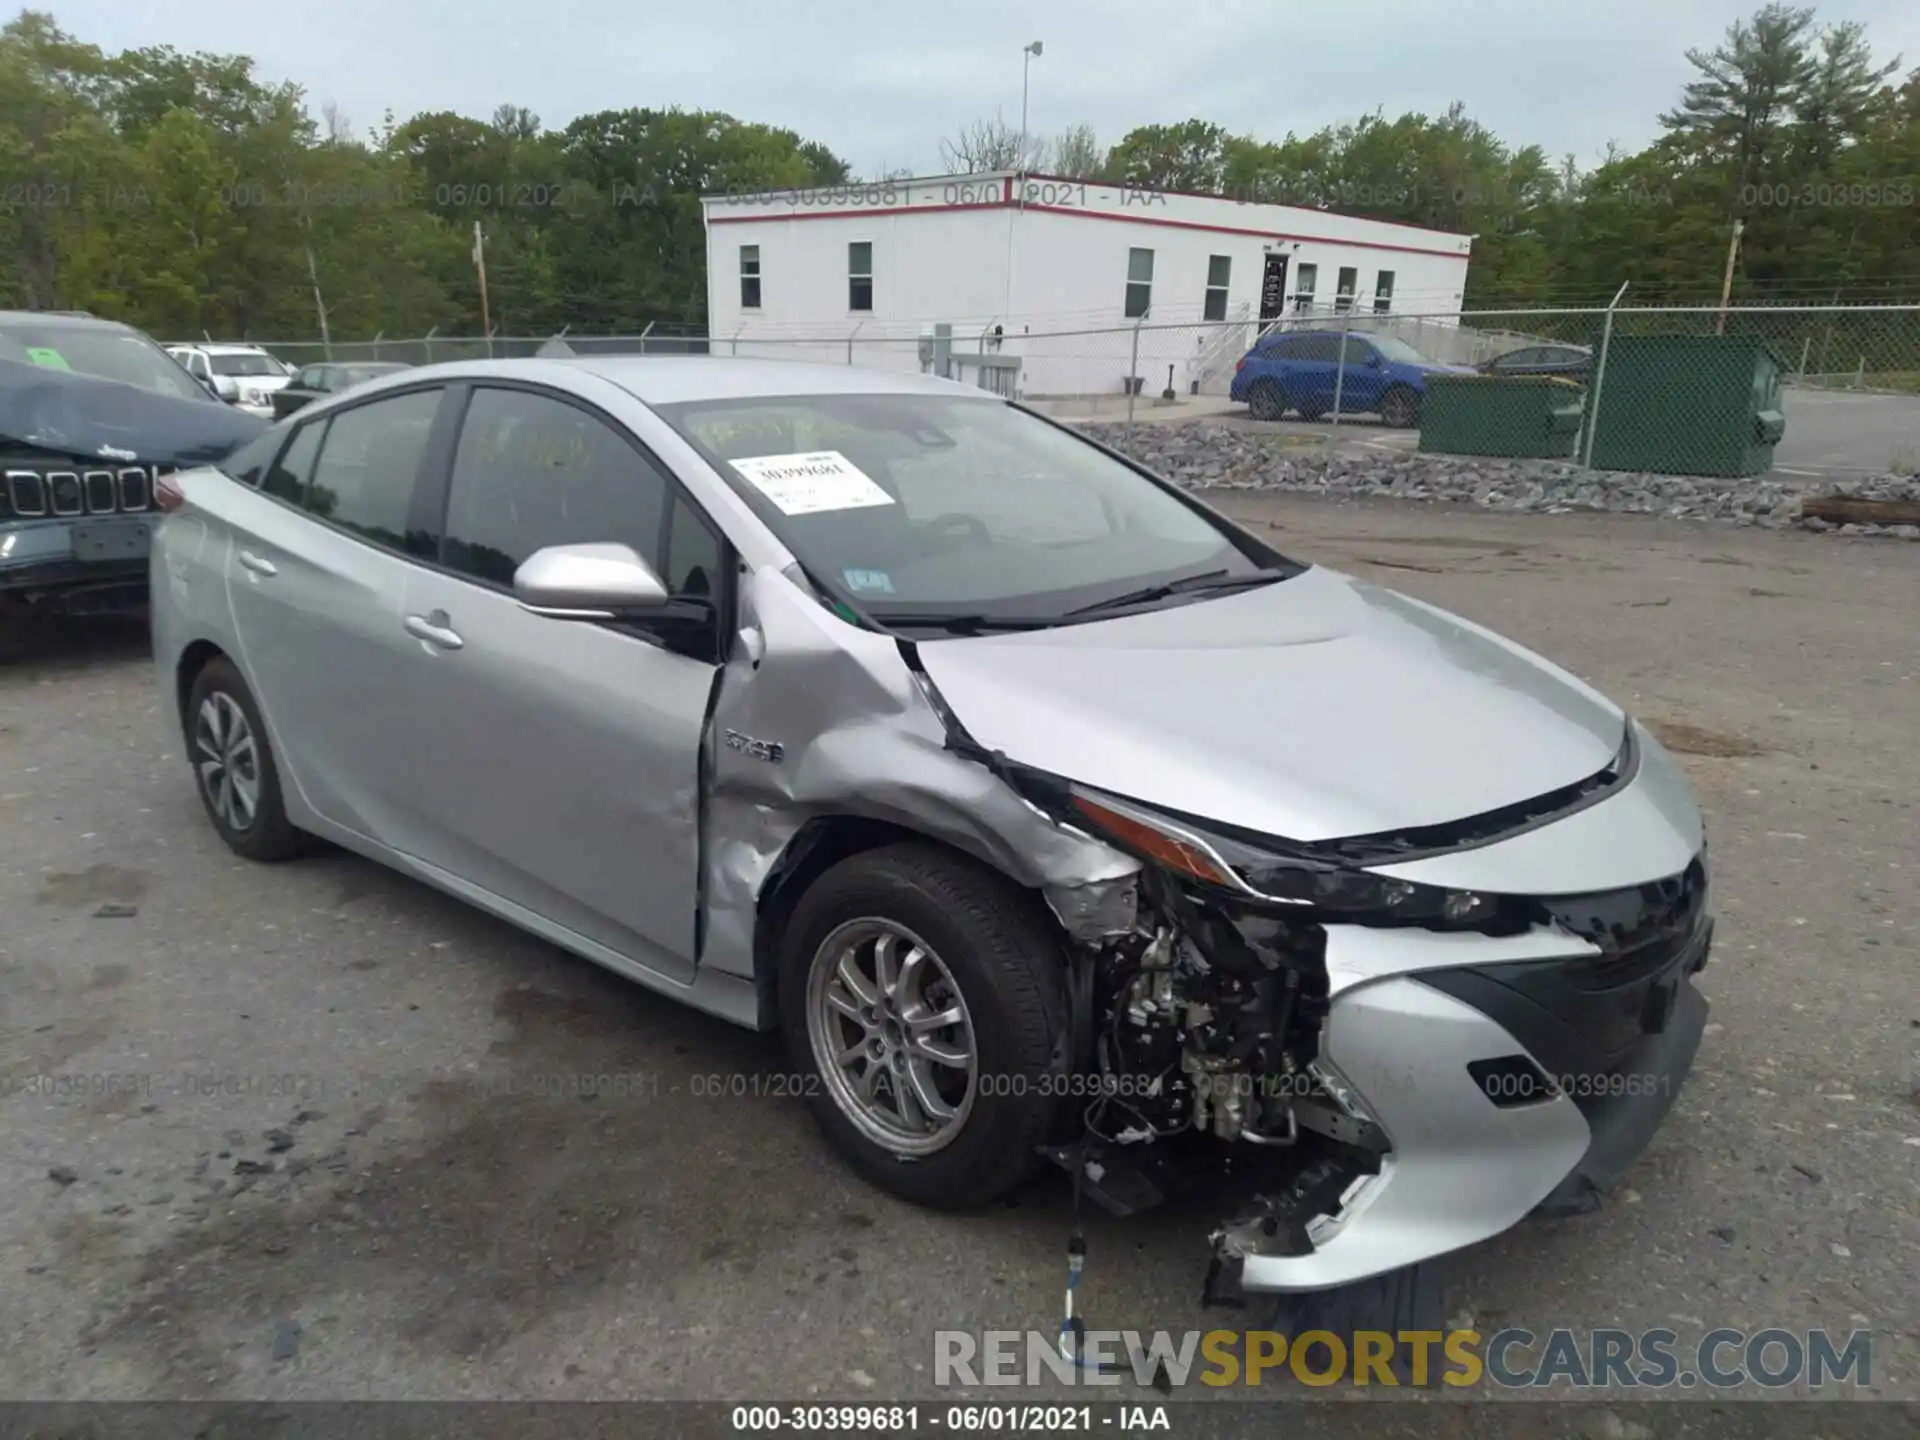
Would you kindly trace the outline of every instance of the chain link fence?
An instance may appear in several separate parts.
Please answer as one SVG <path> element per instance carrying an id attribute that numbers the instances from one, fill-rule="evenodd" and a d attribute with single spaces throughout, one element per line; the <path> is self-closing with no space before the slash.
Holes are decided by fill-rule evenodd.
<path id="1" fill-rule="evenodd" d="M 1012 395 L 1061 419 L 1150 425 L 1217 414 L 1277 429 L 1293 444 L 1345 455 L 1407 450 L 1567 460 L 1597 469 L 1711 476 L 1778 474 L 1816 480 L 1920 473 L 1920 305 L 1885 306 L 1635 307 L 1400 313 L 1331 309 L 1294 313 L 1265 323 L 1249 319 L 1034 331 L 995 337 L 990 328 L 958 327 L 942 341 L 923 333 L 858 333 L 832 338 L 760 332 L 708 340 L 712 352 L 937 373 Z"/>
<path id="2" fill-rule="evenodd" d="M 1065 420 L 1149 425 L 1212 415 L 1280 430 L 1298 447 L 1354 456 L 1386 450 L 1558 458 L 1602 469 L 1688 474 L 1869 477 L 1920 472 L 1920 306 L 1616 307 L 1397 313 L 1350 307 L 1310 310 L 1263 322 L 1246 316 L 1177 325 L 1140 321 L 1093 328 L 864 322 L 839 335 L 792 333 L 765 324 L 730 335 L 646 332 L 628 336 L 429 336 L 365 341 L 268 343 L 265 348 L 292 365 L 324 360 L 438 361 L 547 354 L 713 354 L 938 374 L 1010 396 Z"/>

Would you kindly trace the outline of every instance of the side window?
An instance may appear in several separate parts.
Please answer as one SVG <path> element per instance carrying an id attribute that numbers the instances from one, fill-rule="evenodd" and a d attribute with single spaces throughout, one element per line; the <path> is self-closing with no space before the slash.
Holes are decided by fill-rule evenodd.
<path id="1" fill-rule="evenodd" d="M 250 487 L 258 487 L 268 467 L 286 439 L 285 434 L 277 430 L 269 430 L 234 451 L 218 464 L 217 468 L 224 474 Z"/>
<path id="2" fill-rule="evenodd" d="M 1377 351 L 1366 341 L 1349 337 L 1345 342 L 1345 356 L 1344 363 L 1350 367 L 1371 365 L 1378 357 Z"/>
<path id="3" fill-rule="evenodd" d="M 663 579 L 671 595 L 710 598 L 717 594 L 720 588 L 723 553 L 717 536 L 686 499 L 677 497 L 673 501 Z"/>
<path id="4" fill-rule="evenodd" d="M 409 393 L 333 414 L 305 498 L 305 509 L 339 526 L 394 550 L 411 551 L 405 529 L 417 475 L 442 392 L 436 389 Z"/>
<path id="5" fill-rule="evenodd" d="M 662 511 L 668 491 L 668 481 L 632 444 L 597 416 L 558 399 L 524 391 L 484 388 L 475 391 L 464 420 L 452 473 L 446 524 L 445 563 L 457 571 L 502 587 L 511 587 L 514 571 L 532 553 L 547 546 L 574 543 L 624 543 L 652 564 L 658 561 Z"/>
<path id="6" fill-rule="evenodd" d="M 1333 362 L 1338 358 L 1339 349 L 1336 337 L 1321 335 L 1313 335 L 1300 339 L 1294 358 L 1318 362 Z"/>
<path id="7" fill-rule="evenodd" d="M 326 424 L 322 421 L 299 426 L 291 442 L 267 472 L 261 486 L 263 492 L 294 505 L 302 505 Z"/>

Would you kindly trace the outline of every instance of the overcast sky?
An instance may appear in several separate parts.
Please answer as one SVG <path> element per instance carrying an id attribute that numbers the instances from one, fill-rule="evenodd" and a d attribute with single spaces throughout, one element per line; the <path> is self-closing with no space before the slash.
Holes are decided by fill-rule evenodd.
<path id="1" fill-rule="evenodd" d="M 356 129 L 430 109 L 484 117 L 503 101 L 527 107 L 555 130 L 579 114 L 624 107 L 700 107 L 789 128 L 826 144 L 864 176 L 893 166 L 937 174 L 940 139 L 972 118 L 1020 118 L 1023 44 L 1041 39 L 1045 54 L 1031 62 L 1030 130 L 1045 134 L 1084 121 L 1109 145 L 1135 125 L 1200 117 L 1272 140 L 1372 111 L 1441 113 L 1455 99 L 1506 140 L 1595 163 L 1611 140 L 1631 149 L 1647 142 L 1690 73 L 1683 51 L 1715 44 L 1729 23 L 1757 8 L 1751 0 L 1375 0 L 1360 6 L 1261 0 L 977 0 L 947 8 L 889 0 L 709 0 L 700 4 L 631 0 L 331 0 L 312 6 L 173 0 L 39 0 L 72 35 L 111 51 L 154 44 L 252 55 L 262 76 L 303 85 L 313 112 L 333 100 Z M 1920 66 L 1920 4 L 1913 0 L 1836 0 L 1818 8 L 1822 21 L 1862 20 L 1880 58 Z"/>

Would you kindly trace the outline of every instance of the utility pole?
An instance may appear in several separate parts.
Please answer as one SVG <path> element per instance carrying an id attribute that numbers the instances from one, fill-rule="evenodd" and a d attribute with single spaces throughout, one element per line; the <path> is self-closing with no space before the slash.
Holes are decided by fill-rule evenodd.
<path id="1" fill-rule="evenodd" d="M 1727 256 L 1716 326 L 1716 334 L 1725 334 L 1726 316 L 1739 246 L 1744 227 L 1744 220 L 1736 219 L 1733 225 Z"/>
<path id="2" fill-rule="evenodd" d="M 313 248 L 309 242 L 305 247 L 305 252 L 316 310 L 322 337 L 323 352 L 330 361 L 331 355 L 330 334 L 327 310 L 324 304 L 317 276 L 317 268 Z"/>
<path id="3" fill-rule="evenodd" d="M 486 336 L 488 357 L 493 357 L 492 331 L 484 251 L 484 240 L 481 221 L 475 220 L 473 230 L 474 238 L 472 256 L 477 273 L 484 331 Z"/>

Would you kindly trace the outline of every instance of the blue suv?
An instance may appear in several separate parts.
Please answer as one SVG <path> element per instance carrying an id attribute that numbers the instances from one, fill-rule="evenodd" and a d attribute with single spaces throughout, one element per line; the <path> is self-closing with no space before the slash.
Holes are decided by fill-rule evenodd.
<path id="1" fill-rule="evenodd" d="M 1344 375 L 1340 375 L 1342 335 L 1339 331 L 1289 331 L 1264 335 L 1237 364 L 1229 398 L 1247 404 L 1255 419 L 1278 420 L 1290 409 L 1311 423 L 1333 410 L 1337 377 L 1340 413 L 1376 413 L 1390 426 L 1417 426 L 1428 375 L 1439 373 L 1473 373 L 1472 367 L 1440 364 L 1429 359 L 1395 336 L 1346 334 Z"/>

